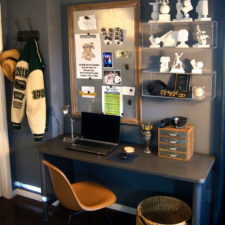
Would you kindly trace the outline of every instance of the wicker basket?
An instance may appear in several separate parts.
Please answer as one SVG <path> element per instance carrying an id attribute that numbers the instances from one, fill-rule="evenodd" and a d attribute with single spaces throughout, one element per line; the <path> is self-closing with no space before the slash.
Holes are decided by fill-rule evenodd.
<path id="1" fill-rule="evenodd" d="M 136 225 L 186 225 L 188 220 L 191 218 L 191 210 L 189 206 L 184 202 L 176 198 L 171 197 L 167 196 L 157 196 L 155 197 L 151 197 L 142 201 L 138 206 L 137 210 Z"/>

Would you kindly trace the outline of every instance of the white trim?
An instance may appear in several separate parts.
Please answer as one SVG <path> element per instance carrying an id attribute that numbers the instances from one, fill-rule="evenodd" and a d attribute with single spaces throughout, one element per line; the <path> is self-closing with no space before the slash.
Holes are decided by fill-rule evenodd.
<path id="1" fill-rule="evenodd" d="M 5 88 L 4 81 L 4 77 L 0 68 L 0 103 L 1 101 L 0 108 L 0 175 L 1 193 L 3 197 L 7 198 L 11 198 L 12 196 L 11 172 L 10 169 L 9 143 L 8 136 L 7 120 L 6 107 Z M 3 49 L 2 32 L 1 11 L 1 4 L 0 7 L 0 51 L 1 53 Z"/>
<path id="2" fill-rule="evenodd" d="M 42 201 L 42 196 L 39 194 L 34 193 L 24 190 L 18 188 L 14 190 L 14 195 L 18 195 L 29 198 L 34 200 L 41 201 Z M 108 207 L 108 208 L 118 211 L 134 215 L 136 215 L 136 209 L 131 207 L 130 207 L 115 203 L 115 204 L 112 205 Z M 58 201 L 57 201 L 53 203 L 53 205 L 57 205 L 58 203 Z"/>

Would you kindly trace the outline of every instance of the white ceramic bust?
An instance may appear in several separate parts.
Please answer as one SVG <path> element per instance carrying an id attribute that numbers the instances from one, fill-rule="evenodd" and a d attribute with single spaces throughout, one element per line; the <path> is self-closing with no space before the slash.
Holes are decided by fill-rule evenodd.
<path id="1" fill-rule="evenodd" d="M 188 41 L 189 33 L 187 29 L 182 29 L 178 31 L 178 33 L 177 40 L 179 44 L 178 43 L 177 48 L 189 48 L 189 46 L 185 43 Z"/>
<path id="2" fill-rule="evenodd" d="M 195 20 L 200 21 L 209 21 L 213 20 L 209 17 L 208 16 L 208 0 L 199 0 L 198 5 L 197 3 L 196 11 L 198 15 L 198 18 Z"/>
<path id="3" fill-rule="evenodd" d="M 171 15 L 169 13 L 170 11 L 169 0 L 161 0 L 160 2 L 159 13 L 160 11 L 159 17 L 159 21 L 165 22 L 166 21 L 171 21 Z"/>
<path id="4" fill-rule="evenodd" d="M 149 38 L 150 44 L 150 48 L 160 48 L 161 38 L 159 37 L 155 37 L 155 39 L 153 35 L 152 34 Z"/>
<path id="5" fill-rule="evenodd" d="M 169 67 L 170 57 L 168 56 L 161 56 L 160 59 L 160 72 L 164 73 L 169 72 Z"/>
<path id="6" fill-rule="evenodd" d="M 192 18 L 190 18 L 189 12 L 194 9 L 193 8 L 191 1 L 192 0 L 184 0 L 183 3 L 183 8 L 181 8 L 181 10 L 184 14 L 184 16 L 183 20 L 186 21 L 192 21 Z"/>
<path id="7" fill-rule="evenodd" d="M 196 30 L 197 28 L 196 34 L 198 42 L 199 43 L 197 43 L 192 47 L 197 48 L 209 48 L 210 46 L 211 45 L 207 43 L 207 39 L 210 37 L 206 34 L 206 31 L 202 31 L 199 25 L 197 25 Z"/>
<path id="8" fill-rule="evenodd" d="M 201 74 L 202 74 L 203 67 L 204 65 L 202 61 L 197 61 L 194 59 L 193 58 L 190 62 L 193 68 L 192 71 L 192 73 Z"/>
<path id="9" fill-rule="evenodd" d="M 159 18 L 159 1 L 157 0 L 154 1 L 156 2 L 151 2 L 148 4 L 152 6 L 151 20 L 152 19 L 153 21 L 157 21 Z"/>
<path id="10" fill-rule="evenodd" d="M 182 11 L 180 10 L 184 7 L 182 2 L 180 1 L 182 0 L 177 0 L 176 7 L 176 13 L 177 11 L 176 15 L 176 19 L 173 20 L 175 21 L 179 21 L 183 19 L 184 17 Z"/>

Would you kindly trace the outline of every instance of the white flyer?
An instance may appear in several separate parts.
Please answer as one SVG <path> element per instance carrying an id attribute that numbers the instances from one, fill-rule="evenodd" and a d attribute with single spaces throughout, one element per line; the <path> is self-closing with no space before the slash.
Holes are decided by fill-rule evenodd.
<path id="1" fill-rule="evenodd" d="M 91 86 L 83 86 L 81 87 L 82 97 L 85 98 L 95 98 L 96 93 L 95 92 L 95 87 Z"/>
<path id="2" fill-rule="evenodd" d="M 101 49 L 101 45 L 100 34 L 99 33 L 96 33 L 92 34 L 75 34 L 75 39 L 76 59 L 76 78 L 87 79 L 102 79 L 102 62 Z"/>
<path id="3" fill-rule="evenodd" d="M 80 16 L 78 22 L 77 20 L 79 28 L 81 30 L 93 30 L 97 29 L 96 16 L 94 15 L 88 15 L 86 16 Z"/>

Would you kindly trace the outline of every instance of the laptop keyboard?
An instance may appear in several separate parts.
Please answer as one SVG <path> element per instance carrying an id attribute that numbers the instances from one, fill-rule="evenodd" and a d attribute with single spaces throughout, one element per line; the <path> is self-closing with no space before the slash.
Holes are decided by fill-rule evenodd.
<path id="1" fill-rule="evenodd" d="M 87 141 L 86 141 L 80 140 L 82 141 L 78 141 L 78 143 L 74 143 L 78 145 L 76 146 L 81 146 L 94 147 L 109 148 L 110 148 L 114 145 L 103 143 L 98 143 Z"/>

